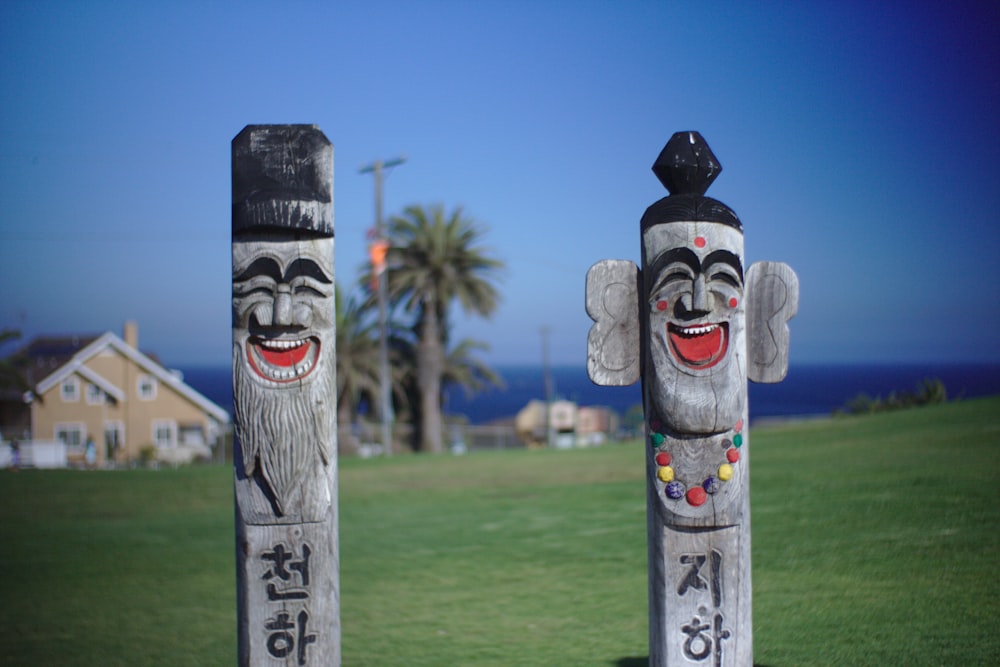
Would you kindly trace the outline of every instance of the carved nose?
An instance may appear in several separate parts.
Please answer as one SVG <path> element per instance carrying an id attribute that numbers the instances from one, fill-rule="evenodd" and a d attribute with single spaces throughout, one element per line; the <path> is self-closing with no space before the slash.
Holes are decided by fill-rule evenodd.
<path id="1" fill-rule="evenodd" d="M 710 296 L 703 277 L 699 276 L 693 280 L 693 288 L 691 300 L 691 310 L 696 311 L 707 312 L 711 310 L 709 301 Z"/>
<path id="2" fill-rule="evenodd" d="M 279 326 L 289 326 L 292 322 L 292 303 L 290 289 L 287 285 L 279 285 L 274 299 L 272 319 L 272 325 Z"/>
<path id="3" fill-rule="evenodd" d="M 686 294 L 676 301 L 674 311 L 674 315 L 679 319 L 686 320 L 690 320 L 705 316 L 710 312 L 711 306 L 710 301 L 712 297 L 703 279 L 699 276 L 692 281 L 692 290 L 690 294 Z"/>

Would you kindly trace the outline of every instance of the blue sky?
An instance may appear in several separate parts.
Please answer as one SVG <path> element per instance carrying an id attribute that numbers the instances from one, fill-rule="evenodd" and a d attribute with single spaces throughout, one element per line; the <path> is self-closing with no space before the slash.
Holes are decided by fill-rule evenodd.
<path id="1" fill-rule="evenodd" d="M 590 322 L 583 308 L 586 269 L 603 258 L 639 260 L 639 220 L 646 207 L 665 193 L 649 167 L 674 130 L 699 130 L 725 168 L 708 193 L 730 205 L 744 222 L 747 260 L 784 260 L 798 272 L 801 286 L 800 314 L 792 321 L 792 362 L 1000 360 L 1000 27 L 1000 6 L 991 2 L 477 2 L 10 2 L 0 10 L 0 323 L 33 334 L 118 331 L 126 318 L 139 321 L 141 344 L 170 365 L 227 364 L 230 358 L 230 140 L 248 123 L 316 123 L 335 145 L 336 272 L 343 285 L 355 284 L 374 214 L 372 176 L 357 171 L 376 158 L 408 157 L 385 182 L 385 211 L 391 215 L 410 203 L 457 205 L 488 227 L 487 244 L 505 263 L 502 306 L 490 321 L 456 316 L 456 336 L 486 340 L 491 364 L 541 362 L 541 327 L 547 327 L 552 361 L 583 365 Z"/>

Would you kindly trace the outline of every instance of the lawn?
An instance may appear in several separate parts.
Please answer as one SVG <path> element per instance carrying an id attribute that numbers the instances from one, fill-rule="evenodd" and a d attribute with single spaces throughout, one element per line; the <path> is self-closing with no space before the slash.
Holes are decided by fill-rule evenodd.
<path id="1" fill-rule="evenodd" d="M 643 446 L 628 443 L 583 450 L 476 453 L 461 457 L 397 457 L 387 460 L 342 460 L 340 478 L 343 665 L 492 666 L 553 665 L 633 667 L 647 663 Z M 992 571 L 1000 564 L 1000 397 L 884 414 L 773 426 L 751 430 L 755 662 L 770 667 L 809 665 L 1000 665 L 1000 584 Z M 0 471 L 0 665 L 214 665 L 236 664 L 232 472 L 220 466 L 151 471 Z"/>

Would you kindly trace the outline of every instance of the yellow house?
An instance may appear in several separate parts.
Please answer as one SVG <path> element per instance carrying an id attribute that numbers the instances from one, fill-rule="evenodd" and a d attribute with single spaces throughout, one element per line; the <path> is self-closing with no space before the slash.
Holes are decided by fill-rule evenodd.
<path id="1" fill-rule="evenodd" d="M 34 392 L 42 400 L 31 400 L 30 413 L 32 438 L 37 441 L 54 440 L 65 443 L 71 456 L 84 456 L 91 441 L 96 466 L 110 460 L 123 464 L 149 455 L 166 462 L 188 462 L 197 457 L 208 457 L 230 418 L 226 411 L 184 383 L 179 373 L 169 370 L 138 350 L 138 330 L 134 321 L 125 324 L 124 339 L 108 332 L 86 343 L 67 360 L 63 360 L 35 385 Z"/>

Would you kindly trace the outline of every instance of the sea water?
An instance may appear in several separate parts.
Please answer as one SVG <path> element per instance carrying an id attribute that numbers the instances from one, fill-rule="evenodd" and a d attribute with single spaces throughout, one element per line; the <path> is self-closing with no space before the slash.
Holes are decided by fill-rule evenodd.
<path id="1" fill-rule="evenodd" d="M 925 379 L 940 379 L 946 387 L 949 399 L 1000 394 L 1000 364 L 964 364 L 927 363 L 890 365 L 847 365 L 793 364 L 783 382 L 769 385 L 749 383 L 749 410 L 751 421 L 764 418 L 827 415 L 861 394 L 886 397 L 890 392 L 916 391 L 917 385 Z M 494 388 L 469 397 L 461 388 L 452 387 L 445 390 L 444 409 L 447 414 L 464 414 L 472 424 L 484 424 L 515 416 L 530 400 L 545 400 L 545 373 L 541 365 L 495 366 L 505 383 L 505 388 Z M 594 385 L 589 379 L 584 366 L 555 366 L 549 370 L 553 397 L 571 400 L 582 406 L 606 406 L 623 416 L 629 408 L 642 403 L 639 383 L 626 387 L 605 387 Z M 232 412 L 231 367 L 221 367 L 182 368 L 185 382 L 212 401 Z"/>

